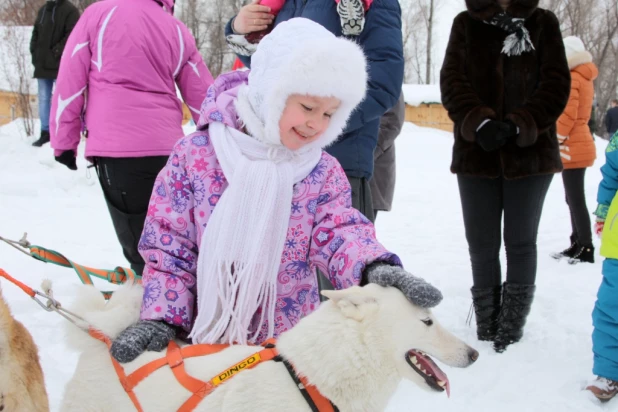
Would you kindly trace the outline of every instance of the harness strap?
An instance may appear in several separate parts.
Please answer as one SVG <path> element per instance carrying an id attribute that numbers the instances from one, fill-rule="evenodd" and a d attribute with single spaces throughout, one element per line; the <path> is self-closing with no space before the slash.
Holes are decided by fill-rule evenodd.
<path id="1" fill-rule="evenodd" d="M 193 395 L 179 408 L 178 412 L 188 412 L 194 410 L 197 405 L 212 391 L 213 387 L 208 383 L 197 379 L 191 376 L 186 371 L 182 351 L 175 341 L 171 341 L 167 350 L 167 360 L 174 375 L 179 383 Z M 209 353 L 213 353 L 213 351 L 208 351 Z"/>
<path id="2" fill-rule="evenodd" d="M 322 395 L 317 389 L 314 385 L 309 384 L 308 380 L 304 376 L 300 376 L 300 380 L 305 390 L 306 390 L 313 402 L 319 412 L 339 412 L 338 408 L 329 400 Z"/>
<path id="3" fill-rule="evenodd" d="M 60 266 L 73 268 L 83 284 L 93 285 L 92 276 L 105 280 L 111 283 L 119 285 L 128 282 L 141 282 L 141 276 L 137 275 L 133 270 L 128 268 L 118 267 L 112 270 L 100 269 L 93 268 L 79 264 L 70 260 L 60 253 L 56 251 L 33 245 L 28 247 L 30 251 L 30 255 L 36 259 L 48 263 L 52 263 Z M 113 293 L 109 291 L 103 291 L 104 299 L 109 299 Z"/>
<path id="4" fill-rule="evenodd" d="M 304 376 L 299 377 L 294 368 L 288 361 L 283 359 L 280 355 L 273 359 L 276 361 L 282 362 L 292 379 L 295 383 L 301 394 L 313 412 L 339 412 L 338 408 L 320 393 L 315 386 L 310 384 Z"/>
<path id="5" fill-rule="evenodd" d="M 21 289 L 32 298 L 34 298 L 36 294 L 36 293 L 33 289 L 21 282 L 11 276 L 5 271 L 2 269 L 0 269 L 0 277 L 4 277 L 5 278 L 17 286 Z"/>
<path id="6" fill-rule="evenodd" d="M 122 366 L 112 357 L 110 356 L 113 366 L 116 372 L 120 382 L 123 388 L 128 395 L 135 407 L 138 412 L 144 412 L 133 390 L 133 386 L 131 386 Z M 88 331 L 89 335 L 98 340 L 106 344 L 108 348 L 111 347 L 111 340 L 105 335 L 99 331 L 91 328 Z"/>

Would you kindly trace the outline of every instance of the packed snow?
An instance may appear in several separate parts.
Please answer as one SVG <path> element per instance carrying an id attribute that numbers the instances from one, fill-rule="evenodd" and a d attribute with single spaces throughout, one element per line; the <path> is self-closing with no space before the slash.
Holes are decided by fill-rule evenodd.
<path id="1" fill-rule="evenodd" d="M 397 186 L 393 212 L 379 214 L 377 222 L 378 238 L 389 248 L 400 255 L 408 271 L 425 278 L 443 291 L 444 301 L 433 311 L 443 325 L 477 349 L 481 355 L 477 363 L 464 370 L 441 365 L 451 380 L 452 396 L 422 390 L 404 382 L 388 407 L 389 412 L 418 411 L 456 411 L 547 412 L 618 411 L 618 399 L 603 405 L 582 389 L 592 377 L 591 314 L 601 276 L 601 257 L 597 255 L 597 263 L 573 265 L 553 260 L 549 255 L 568 246 L 570 222 L 560 175 L 555 176 L 546 201 L 539 231 L 538 290 L 523 340 L 502 354 L 494 353 L 489 343 L 476 341 L 474 325 L 465 325 L 470 306 L 471 272 L 455 175 L 449 172 L 452 138 L 449 133 L 417 127 L 407 122 L 397 141 Z M 24 137 L 18 122 L 0 127 L 0 236 L 17 239 L 26 231 L 32 243 L 57 250 L 79 263 L 105 268 L 127 264 L 119 246 L 93 169 L 88 169 L 80 146 L 79 170 L 74 172 L 55 162 L 49 145 L 39 149 L 29 146 L 33 138 Z M 52 410 L 58 411 L 66 383 L 74 371 L 78 354 L 67 346 L 63 333 L 66 320 L 44 311 L 13 285 L 2 281 L 2 289 L 15 317 L 29 329 L 39 348 Z M 44 278 L 52 279 L 56 298 L 66 306 L 71 304 L 79 280 L 72 270 L 36 261 L 0 243 L 0 268 L 37 289 Z M 597 139 L 598 161 L 587 171 L 586 186 L 589 210 L 593 210 L 606 141 Z M 99 280 L 96 284 L 103 290 L 110 286 Z"/>
<path id="2" fill-rule="evenodd" d="M 441 103 L 441 94 L 439 85 L 435 84 L 426 85 L 412 84 L 404 84 L 402 87 L 402 91 L 404 95 L 404 100 L 407 105 L 414 106 L 418 106 L 424 103 Z"/>

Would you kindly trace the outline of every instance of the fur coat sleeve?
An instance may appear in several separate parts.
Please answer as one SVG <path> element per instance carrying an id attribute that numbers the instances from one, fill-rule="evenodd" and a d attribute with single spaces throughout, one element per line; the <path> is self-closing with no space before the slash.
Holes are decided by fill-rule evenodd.
<path id="1" fill-rule="evenodd" d="M 462 68 L 466 60 L 466 33 L 464 21 L 464 14 L 459 14 L 453 23 L 441 73 L 440 82 L 442 97 L 442 103 L 447 110 L 450 118 L 457 124 L 461 124 L 461 131 L 463 139 L 471 142 L 475 141 L 475 133 L 480 124 L 486 119 L 498 119 L 495 111 L 483 102 L 471 84 Z"/>

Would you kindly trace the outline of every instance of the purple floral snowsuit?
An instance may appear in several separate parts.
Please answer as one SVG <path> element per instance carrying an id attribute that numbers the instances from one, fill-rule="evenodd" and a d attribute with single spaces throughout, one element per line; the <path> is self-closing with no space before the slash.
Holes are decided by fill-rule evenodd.
<path id="1" fill-rule="evenodd" d="M 248 72 L 233 72 L 220 76 L 211 87 L 202 108 L 198 128 L 202 130 L 186 136 L 177 142 L 165 168 L 161 171 L 155 183 L 139 248 L 146 264 L 143 276 L 144 294 L 141 312 L 142 320 L 162 320 L 190 331 L 195 314 L 197 257 L 199 252 L 208 253 L 200 244 L 207 223 L 227 183 L 209 138 L 207 125 L 216 120 L 232 127 L 241 128 L 233 104 L 238 86 L 246 82 Z M 351 207 L 351 188 L 344 172 L 336 159 L 324 152 L 315 169 L 302 181 L 294 186 L 290 220 L 278 277 L 275 336 L 291 328 L 303 317 L 314 311 L 320 305 L 316 268 L 325 273 L 337 290 L 360 284 L 363 268 L 374 261 L 384 261 L 397 265 L 401 264 L 399 258 L 385 249 L 376 239 L 374 226 L 359 212 Z"/>

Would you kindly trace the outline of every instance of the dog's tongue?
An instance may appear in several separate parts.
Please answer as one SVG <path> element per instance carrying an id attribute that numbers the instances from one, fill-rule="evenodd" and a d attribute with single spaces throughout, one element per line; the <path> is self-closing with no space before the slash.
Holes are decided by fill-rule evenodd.
<path id="1" fill-rule="evenodd" d="M 448 397 L 450 397 L 450 384 L 449 380 L 447 376 L 435 363 L 429 356 L 420 353 L 416 351 L 410 351 L 408 355 L 416 356 L 418 361 L 424 369 L 432 375 L 436 379 L 436 383 L 439 381 L 445 382 L 443 386 L 446 391 Z"/>
<path id="2" fill-rule="evenodd" d="M 442 381 L 445 382 L 444 388 L 445 388 L 448 397 L 450 398 L 450 383 L 445 373 L 441 371 L 437 366 L 435 369 L 432 369 L 432 372 L 437 379 Z"/>

